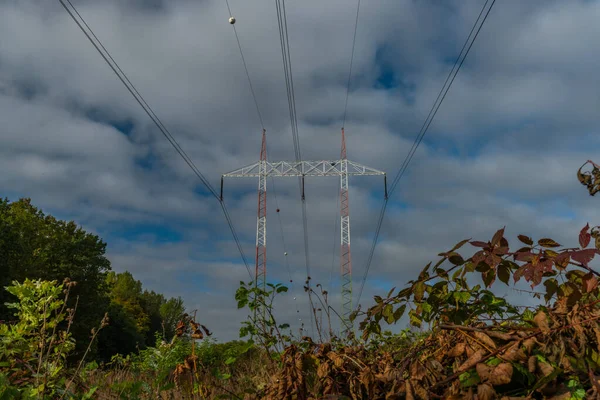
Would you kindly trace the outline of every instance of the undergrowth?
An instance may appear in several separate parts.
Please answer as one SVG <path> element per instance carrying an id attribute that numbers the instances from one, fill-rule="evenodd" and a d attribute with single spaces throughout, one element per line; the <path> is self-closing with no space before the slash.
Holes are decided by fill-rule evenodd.
<path id="1" fill-rule="evenodd" d="M 169 342 L 157 333 L 155 345 L 128 355 L 116 355 L 105 365 L 85 358 L 74 364 L 66 362 L 75 345 L 69 330 L 77 311 L 64 305 L 75 282 L 35 281 L 14 282 L 6 289 L 18 299 L 8 306 L 15 310 L 16 322 L 0 324 L 0 399 L 18 398 L 179 399 L 408 399 L 598 399 L 600 391 L 600 275 L 590 264 L 600 249 L 600 235 L 587 225 L 579 233 L 579 248 L 565 248 L 550 238 L 536 240 L 519 234 L 520 248 L 511 250 L 502 228 L 488 241 L 463 240 L 450 250 L 439 254 L 440 260 L 427 266 L 401 290 L 392 289 L 386 296 L 375 296 L 372 307 L 354 312 L 351 317 L 359 326 L 359 336 L 340 337 L 333 332 L 331 320 L 337 317 L 322 287 L 318 293 L 306 285 L 317 326 L 317 338 L 293 332 L 288 324 L 276 321 L 272 308 L 287 287 L 270 283 L 263 289 L 241 282 L 235 296 L 239 307 L 247 309 L 249 316 L 240 329 L 241 340 L 221 344 L 212 339 L 209 329 L 197 321 L 196 313 L 185 314 Z M 523 309 L 494 294 L 496 285 L 513 286 L 523 279 L 542 303 L 534 308 Z M 422 332 L 406 329 L 394 335 L 382 327 L 405 320 Z M 105 317 L 90 334 L 89 350 L 98 334 L 110 322 Z M 468 243 L 477 250 L 469 259 L 460 255 L 458 251 Z"/>

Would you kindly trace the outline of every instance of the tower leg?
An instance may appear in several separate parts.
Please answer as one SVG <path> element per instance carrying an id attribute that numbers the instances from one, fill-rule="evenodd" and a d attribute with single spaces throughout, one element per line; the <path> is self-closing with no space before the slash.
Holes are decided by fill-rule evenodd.
<path id="1" fill-rule="evenodd" d="M 257 221 L 256 244 L 256 263 L 255 276 L 257 288 L 264 290 L 266 285 L 266 191 L 267 187 L 266 183 L 267 179 L 266 152 L 266 133 L 263 129 L 259 172 L 258 195 L 258 210 Z"/>
<path id="2" fill-rule="evenodd" d="M 348 168 L 344 129 L 342 129 L 341 166 L 340 178 L 341 192 L 340 190 L 341 208 L 341 240 L 340 257 L 342 285 L 342 313 L 343 333 L 345 336 L 352 331 L 352 327 L 349 318 L 352 311 L 352 267 L 350 245 L 350 228 L 349 205 L 348 182 Z"/>

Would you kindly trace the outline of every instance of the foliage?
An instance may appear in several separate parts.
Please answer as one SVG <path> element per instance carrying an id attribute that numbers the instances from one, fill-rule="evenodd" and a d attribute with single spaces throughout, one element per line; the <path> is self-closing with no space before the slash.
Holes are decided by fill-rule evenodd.
<path id="1" fill-rule="evenodd" d="M 77 300 L 78 317 L 73 323 L 70 330 L 76 342 L 76 348 L 72 355 L 80 358 L 85 350 L 90 330 L 101 320 L 108 304 L 106 293 L 105 276 L 111 265 L 105 256 L 106 244 L 97 236 L 86 232 L 73 222 L 62 221 L 44 213 L 32 205 L 29 199 L 23 199 L 11 203 L 6 200 L 0 200 L 0 276 L 0 287 L 8 286 L 13 281 L 22 282 L 26 279 L 62 282 L 67 277 L 78 282 L 78 286 L 72 288 L 67 307 L 74 308 Z M 0 290 L 0 320 L 12 321 L 11 310 L 5 306 L 6 302 L 13 303 L 16 297 L 7 291 Z"/>
<path id="2" fill-rule="evenodd" d="M 66 373 L 66 358 L 76 347 L 70 331 L 76 310 L 65 307 L 70 293 L 77 283 L 66 279 L 62 285 L 54 281 L 26 280 L 22 283 L 14 282 L 6 290 L 18 300 L 14 303 L 7 303 L 7 307 L 14 310 L 18 321 L 13 324 L 0 324 L 0 379 L 11 382 L 4 391 L 5 395 L 29 397 L 33 396 L 54 398 L 59 395 L 65 396 L 72 382 Z M 107 322 L 103 320 L 101 327 Z"/>
<path id="3" fill-rule="evenodd" d="M 153 291 L 143 290 L 142 283 L 134 278 L 128 271 L 117 274 L 111 271 L 106 278 L 109 290 L 110 302 L 108 312 L 112 322 L 99 338 L 98 350 L 98 358 L 105 362 L 109 360 L 116 354 L 128 354 L 155 344 L 156 335 L 160 334 L 163 340 L 168 341 L 175 335 L 176 325 L 184 313 L 184 307 L 182 298 L 172 298 L 167 300 L 163 295 Z"/>
<path id="4" fill-rule="evenodd" d="M 488 242 L 470 241 L 471 245 L 478 249 L 472 257 L 465 259 L 456 252 L 470 240 L 461 241 L 449 251 L 439 254 L 442 258 L 433 266 L 429 263 L 408 287 L 395 294 L 393 288 L 385 298 L 375 297 L 376 304 L 363 313 L 356 312 L 353 316 L 364 315 L 365 319 L 360 323 L 365 344 L 335 348 L 328 343 L 317 344 L 307 339 L 303 345 L 288 346 L 282 357 L 282 368 L 262 395 L 266 399 L 286 399 L 294 397 L 341 395 L 357 398 L 455 399 L 464 398 L 491 399 L 503 396 L 507 398 L 600 398 L 600 288 L 598 284 L 599 273 L 588 265 L 599 252 L 597 248 L 589 248 L 592 234 L 587 224 L 579 234 L 579 248 L 561 248 L 553 239 L 543 238 L 535 242 L 524 234 L 518 237 L 524 246 L 511 253 L 502 228 Z M 489 289 L 494 283 L 517 284 L 522 278 L 533 288 L 542 287 L 546 305 L 520 313 L 503 299 L 496 297 Z M 410 323 L 416 327 L 428 322 L 432 330 L 408 346 L 382 351 L 372 342 L 383 341 L 380 323 L 397 323 L 407 310 Z M 473 275 L 480 275 L 482 284 L 471 287 L 467 281 Z"/>
<path id="5" fill-rule="evenodd" d="M 236 292 L 235 297 L 239 309 L 247 307 L 251 313 L 243 323 L 240 329 L 240 338 L 248 336 L 253 340 L 258 340 L 259 344 L 265 349 L 268 354 L 272 354 L 272 349 L 277 350 L 273 354 L 276 358 L 279 354 L 277 351 L 281 351 L 292 342 L 293 338 L 289 323 L 277 324 L 273 312 L 273 304 L 277 295 L 288 291 L 287 287 L 281 284 L 275 284 L 267 283 L 264 289 L 259 287 L 253 282 L 246 284 L 240 280 L 240 285 Z"/>
<path id="6" fill-rule="evenodd" d="M 600 190 L 600 169 L 598 165 L 592 161 L 588 159 L 579 169 L 577 173 L 577 177 L 582 185 L 586 186 L 590 195 L 593 196 Z M 589 164 L 593 167 L 591 171 L 582 172 L 582 168 Z"/>

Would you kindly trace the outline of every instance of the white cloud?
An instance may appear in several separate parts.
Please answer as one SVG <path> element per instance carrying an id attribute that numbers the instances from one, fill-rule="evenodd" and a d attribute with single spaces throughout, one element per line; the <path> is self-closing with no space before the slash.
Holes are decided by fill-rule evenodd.
<path id="1" fill-rule="evenodd" d="M 57 2 L 28 1 L 0 3 L 0 184 L 6 192 L 32 197 L 34 204 L 65 218 L 71 218 L 106 237 L 115 270 L 129 269 L 149 288 L 181 296 L 210 321 L 209 327 L 222 339 L 235 338 L 243 312 L 236 310 L 233 295 L 239 281 L 248 277 L 215 198 L 197 194 L 201 185 Z M 594 222 L 597 204 L 576 181 L 575 170 L 600 149 L 596 134 L 598 102 L 595 74 L 600 58 L 589 50 L 588 38 L 597 36 L 597 2 L 519 1 L 500 1 L 495 6 L 390 205 L 370 275 L 399 288 L 439 252 L 468 237 L 485 240 L 505 224 L 510 243 L 518 233 L 549 236 L 573 245 L 580 226 Z M 73 2 L 134 84 L 218 191 L 220 174 L 256 161 L 260 147 L 260 128 L 225 5 L 219 1 L 138 1 Z M 387 172 L 390 184 L 406 155 L 480 9 L 480 1 L 440 3 L 390 0 L 362 5 L 346 124 L 349 158 Z M 314 0 L 287 6 L 301 148 L 304 159 L 337 159 L 355 8 L 340 0 L 323 4 Z M 270 159 L 292 159 L 293 153 L 275 9 L 272 4 L 230 0 L 232 10 L 267 131 Z M 305 277 L 303 233 L 297 180 L 277 181 L 277 202 L 269 185 L 268 276 L 284 282 L 289 280 L 280 233 L 283 228 L 295 293 L 283 297 L 277 313 L 295 323 L 308 320 L 306 297 L 300 288 Z M 306 181 L 312 282 L 327 285 L 333 276 L 331 301 L 339 305 L 338 228 L 334 226 L 338 180 L 313 178 Z M 380 178 L 351 179 L 352 244 L 356 288 L 362 276 L 384 191 Z M 226 180 L 225 199 L 253 269 L 256 197 L 254 180 Z M 135 223 L 167 227 L 182 235 L 181 243 L 156 243 L 153 233 L 133 239 L 122 235 L 123 226 Z M 384 65 L 393 69 L 400 86 L 388 91 L 375 85 Z M 108 123 L 132 122 L 133 130 L 126 136 Z M 381 289 L 367 283 L 362 299 L 366 301 Z M 141 167 L 139 160 L 150 157 L 150 168 Z M 395 207 L 397 200 L 410 205 L 408 209 Z"/>

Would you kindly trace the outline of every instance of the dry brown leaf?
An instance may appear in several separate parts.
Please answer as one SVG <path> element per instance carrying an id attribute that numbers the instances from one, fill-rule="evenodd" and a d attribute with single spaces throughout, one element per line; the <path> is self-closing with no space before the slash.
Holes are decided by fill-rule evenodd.
<path id="1" fill-rule="evenodd" d="M 465 342 L 461 342 L 457 344 L 447 353 L 448 357 L 457 357 L 461 355 L 465 352 L 466 344 Z"/>
<path id="2" fill-rule="evenodd" d="M 414 394 L 413 393 L 413 389 L 411 383 L 407 379 L 406 384 L 406 400 L 415 400 Z"/>
<path id="3" fill-rule="evenodd" d="M 493 369 L 493 367 L 491 367 L 483 363 L 478 363 L 476 366 L 476 371 L 482 381 L 488 381 L 491 377 Z"/>
<path id="4" fill-rule="evenodd" d="M 466 345 L 465 350 L 467 358 L 470 358 L 475 352 L 474 348 L 472 346 L 468 345 Z"/>
<path id="5" fill-rule="evenodd" d="M 413 382 L 413 389 L 414 393 L 417 397 L 418 398 L 422 400 L 429 400 L 429 392 L 418 382 Z"/>
<path id="6" fill-rule="evenodd" d="M 559 394 L 554 396 L 550 398 L 547 399 L 549 400 L 568 400 L 571 398 L 571 394 L 570 392 L 566 392 L 566 393 Z"/>
<path id="7" fill-rule="evenodd" d="M 539 370 L 541 371 L 544 376 L 548 376 L 549 375 L 554 371 L 554 367 L 553 367 L 549 364 L 545 362 L 539 362 L 538 365 Z"/>
<path id="8" fill-rule="evenodd" d="M 507 349 L 501 357 L 507 361 L 515 362 L 513 361 L 523 361 L 527 359 L 527 356 L 521 348 L 519 341 L 515 341 L 514 344 Z"/>
<path id="9" fill-rule="evenodd" d="M 516 338 L 512 335 L 507 333 L 502 332 L 491 331 L 487 332 L 487 335 L 491 337 L 506 341 L 514 340 Z"/>
<path id="10" fill-rule="evenodd" d="M 422 380 L 426 373 L 426 369 L 425 368 L 420 361 L 416 360 L 418 361 L 413 362 L 410 367 L 410 378 L 418 381 Z"/>
<path id="11" fill-rule="evenodd" d="M 533 320 L 533 321 L 540 330 L 545 334 L 551 331 L 550 330 L 548 323 L 548 318 L 545 312 L 541 310 L 536 314 L 536 315 Z"/>
<path id="12" fill-rule="evenodd" d="M 534 336 L 523 341 L 522 346 L 526 349 L 527 353 L 530 353 L 534 347 L 537 342 Z"/>
<path id="13" fill-rule="evenodd" d="M 510 383 L 512 378 L 513 372 L 513 366 L 509 363 L 502 363 L 494 368 L 492 376 L 489 382 L 494 386 L 502 385 Z"/>
<path id="14" fill-rule="evenodd" d="M 537 364 L 537 357 L 535 356 L 530 356 L 528 360 L 528 371 L 531 373 L 535 373 Z"/>
<path id="15" fill-rule="evenodd" d="M 497 347 L 494 341 L 485 333 L 476 331 L 474 334 L 475 338 L 484 344 L 489 348 L 495 350 Z"/>
<path id="16" fill-rule="evenodd" d="M 496 393 L 494 389 L 488 384 L 479 384 L 477 388 L 477 399 L 480 400 L 492 400 L 496 398 Z"/>
<path id="17" fill-rule="evenodd" d="M 473 367 L 482 359 L 485 352 L 483 349 L 481 349 L 477 351 L 470 357 L 461 365 L 459 367 L 456 372 L 463 372 Z"/>

